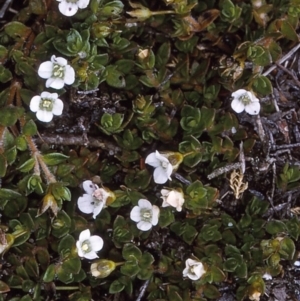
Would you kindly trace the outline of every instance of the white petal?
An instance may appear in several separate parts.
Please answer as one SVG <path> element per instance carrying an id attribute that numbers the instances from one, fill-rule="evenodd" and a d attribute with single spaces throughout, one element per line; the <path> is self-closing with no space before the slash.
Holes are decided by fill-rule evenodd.
<path id="1" fill-rule="evenodd" d="M 41 93 L 41 98 L 42 98 L 45 99 L 43 98 L 49 99 L 53 99 L 53 94 L 46 91 L 45 91 Z M 56 99 L 58 95 L 56 93 Z"/>
<path id="2" fill-rule="evenodd" d="M 38 110 L 36 114 L 37 119 L 43 122 L 50 122 L 53 118 L 53 113 L 51 112 L 46 111 L 42 110 Z"/>
<path id="3" fill-rule="evenodd" d="M 92 195 L 94 191 L 99 187 L 91 181 L 89 180 L 87 180 L 83 182 L 82 185 L 82 186 L 85 191 L 86 192 L 91 195 Z"/>
<path id="4" fill-rule="evenodd" d="M 252 102 L 259 102 L 259 100 L 253 93 L 249 92 L 248 91 L 249 95 L 249 96 Z"/>
<path id="5" fill-rule="evenodd" d="M 137 224 L 137 228 L 143 231 L 147 231 L 151 229 L 152 225 L 150 222 L 141 221 Z"/>
<path id="6" fill-rule="evenodd" d="M 90 1 L 91 0 L 79 0 L 77 3 L 78 7 L 81 9 L 83 9 L 87 7 Z"/>
<path id="7" fill-rule="evenodd" d="M 90 236 L 90 231 L 89 229 L 85 229 L 87 230 L 83 230 L 80 234 L 79 237 L 79 241 L 82 242 L 89 239 L 91 235 Z"/>
<path id="8" fill-rule="evenodd" d="M 245 108 L 244 104 L 238 99 L 236 98 L 234 98 L 231 103 L 231 106 L 233 110 L 237 113 L 241 113 Z"/>
<path id="9" fill-rule="evenodd" d="M 102 249 L 103 247 L 103 240 L 100 236 L 94 235 L 89 238 L 89 241 L 91 245 L 92 250 L 97 252 L 98 251 Z"/>
<path id="10" fill-rule="evenodd" d="M 63 79 L 59 78 L 55 78 L 51 77 L 52 78 L 47 79 L 46 84 L 45 84 L 48 89 L 50 87 L 54 89 L 59 89 L 63 88 L 64 84 L 64 83 Z"/>
<path id="11" fill-rule="evenodd" d="M 139 207 L 141 208 L 150 209 L 152 210 L 152 205 L 148 200 L 144 199 L 140 199 L 138 202 Z"/>
<path id="12" fill-rule="evenodd" d="M 134 206 L 130 213 L 130 217 L 132 221 L 133 220 L 135 222 L 140 222 L 141 218 L 140 208 L 139 206 L 135 206 L 135 208 Z"/>
<path id="13" fill-rule="evenodd" d="M 71 66 L 67 65 L 65 71 L 64 78 L 64 82 L 69 85 L 73 84 L 75 80 L 75 72 L 73 68 Z"/>
<path id="14" fill-rule="evenodd" d="M 47 61 L 43 63 L 39 66 L 38 73 L 38 75 L 42 78 L 47 79 L 51 77 L 53 70 L 53 63 L 51 61 Z"/>
<path id="15" fill-rule="evenodd" d="M 35 96 L 31 99 L 30 104 L 30 110 L 33 112 L 37 112 L 39 110 L 39 106 L 41 101 L 41 97 L 39 96 Z"/>
<path id="16" fill-rule="evenodd" d="M 188 258 L 190 259 L 185 260 L 187 261 L 185 262 L 187 267 L 189 267 L 193 266 L 198 263 L 200 262 L 195 260 Z"/>
<path id="17" fill-rule="evenodd" d="M 83 254 L 83 258 L 84 257 L 87 259 L 93 260 L 91 259 L 99 258 L 99 257 L 96 253 L 95 251 L 89 251 L 91 252 L 85 253 Z"/>
<path id="18" fill-rule="evenodd" d="M 161 162 L 169 163 L 170 164 L 169 160 L 164 156 L 157 151 L 155 153 L 156 158 Z"/>
<path id="19" fill-rule="evenodd" d="M 77 4 L 73 3 L 65 2 L 67 1 L 62 1 L 59 5 L 59 10 L 63 15 L 68 16 L 72 16 L 76 14 L 78 10 L 78 8 Z"/>
<path id="20" fill-rule="evenodd" d="M 93 214 L 93 218 L 95 219 L 97 215 L 99 215 L 102 210 L 104 206 L 104 201 L 101 201 L 97 200 L 94 207 Z"/>
<path id="21" fill-rule="evenodd" d="M 162 207 L 169 207 L 170 205 L 165 198 L 163 200 Z"/>
<path id="22" fill-rule="evenodd" d="M 198 264 L 194 266 L 194 273 L 200 278 L 205 272 L 204 268 L 202 263 L 199 262 Z"/>
<path id="23" fill-rule="evenodd" d="M 154 182 L 158 184 L 162 184 L 166 183 L 169 177 L 168 176 L 165 169 L 161 166 L 160 166 L 156 168 L 155 168 L 153 176 L 154 178 Z"/>
<path id="24" fill-rule="evenodd" d="M 258 102 L 253 102 L 245 106 L 245 111 L 248 113 L 252 115 L 255 115 L 259 114 L 260 110 L 260 103 Z"/>
<path id="25" fill-rule="evenodd" d="M 56 99 L 53 105 L 52 113 L 55 115 L 61 115 L 63 110 L 64 105 L 61 99 Z"/>
<path id="26" fill-rule="evenodd" d="M 192 273 L 188 273 L 187 276 L 189 278 L 192 280 L 198 280 L 200 277 L 197 275 Z"/>
<path id="27" fill-rule="evenodd" d="M 78 256 L 83 257 L 84 255 L 83 251 L 82 250 L 81 242 L 79 241 L 77 241 L 76 244 Z"/>
<path id="28" fill-rule="evenodd" d="M 167 201 L 171 206 L 176 208 L 179 204 L 179 200 L 177 196 L 175 191 L 171 191 L 167 199 Z"/>
<path id="29" fill-rule="evenodd" d="M 240 89 L 236 91 L 231 94 L 232 97 L 236 98 L 240 98 L 242 95 L 247 94 L 248 94 L 248 91 L 244 89 Z"/>
<path id="30" fill-rule="evenodd" d="M 173 171 L 173 165 L 172 167 L 171 163 L 169 163 L 166 170 L 167 175 L 169 180 L 172 180 L 171 177 L 170 177 Z"/>
<path id="31" fill-rule="evenodd" d="M 66 59 L 61 57 L 56 57 L 58 58 L 54 58 L 54 61 L 61 66 L 66 66 L 68 62 L 67 61 Z"/>
<path id="32" fill-rule="evenodd" d="M 171 191 L 167 189 L 162 189 L 161 191 L 162 197 L 167 197 Z"/>
<path id="33" fill-rule="evenodd" d="M 157 167 L 161 165 L 161 164 L 160 160 L 158 160 L 155 153 L 150 153 L 146 158 L 145 163 L 150 165 L 154 167 Z"/>
<path id="34" fill-rule="evenodd" d="M 84 213 L 88 214 L 93 213 L 94 209 L 94 204 L 95 200 L 94 199 L 91 195 L 87 194 L 82 195 L 84 196 L 78 198 L 78 206 L 79 210 L 83 212 Z"/>
<path id="35" fill-rule="evenodd" d="M 152 214 L 152 225 L 154 225 L 154 226 L 158 224 L 158 221 L 160 210 L 156 205 L 153 205 Z"/>
<path id="36" fill-rule="evenodd" d="M 183 273 L 183 277 L 187 277 L 189 271 L 189 267 L 185 267 L 182 273 Z"/>

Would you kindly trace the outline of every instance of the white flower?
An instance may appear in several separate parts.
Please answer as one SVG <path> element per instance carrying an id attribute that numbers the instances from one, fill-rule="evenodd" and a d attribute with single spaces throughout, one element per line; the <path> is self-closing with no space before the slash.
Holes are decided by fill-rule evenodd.
<path id="1" fill-rule="evenodd" d="M 61 3 L 59 5 L 59 10 L 63 15 L 68 16 L 72 16 L 76 14 L 78 10 L 78 8 L 83 9 L 87 7 L 89 3 L 90 0 L 56 0 Z"/>
<path id="2" fill-rule="evenodd" d="M 266 272 L 262 277 L 263 279 L 268 280 L 272 280 L 272 276 L 268 273 Z"/>
<path id="3" fill-rule="evenodd" d="M 52 55 L 51 60 L 52 61 L 47 61 L 42 63 L 39 67 L 38 71 L 38 75 L 42 78 L 47 79 L 46 84 L 45 84 L 48 89 L 50 87 L 56 89 L 60 89 L 64 87 L 64 83 L 70 85 L 74 83 L 75 79 L 75 72 L 73 68 L 69 65 L 67 64 L 67 60 L 61 57 L 57 57 L 57 59 L 55 55 Z"/>
<path id="4" fill-rule="evenodd" d="M 196 280 L 200 279 L 202 275 L 206 273 L 206 271 L 204 268 L 203 264 L 199 261 L 194 260 L 189 258 L 190 259 L 187 259 L 185 263 L 186 265 L 185 269 L 183 271 L 183 276 L 186 277 L 190 278 L 192 280 Z"/>
<path id="5" fill-rule="evenodd" d="M 155 183 L 162 184 L 164 184 L 168 179 L 171 180 L 170 174 L 171 175 L 173 171 L 173 167 L 172 165 L 166 157 L 161 154 L 157 151 L 156 152 L 150 153 L 147 157 L 145 161 L 145 163 L 149 164 L 155 168 L 153 176 L 154 178 Z"/>
<path id="6" fill-rule="evenodd" d="M 232 94 L 233 99 L 231 103 L 232 108 L 236 113 L 240 113 L 245 110 L 248 114 L 255 115 L 259 114 L 260 109 L 260 105 L 259 100 L 252 92 L 247 91 L 243 89 L 240 89 L 233 93 Z"/>
<path id="7" fill-rule="evenodd" d="M 100 236 L 96 236 L 96 235 L 91 236 L 90 231 L 91 230 L 87 229 L 83 231 L 79 234 L 79 239 L 76 243 L 77 250 L 78 254 L 80 257 L 84 257 L 88 259 L 93 259 L 98 258 L 96 252 L 102 249 L 103 247 L 103 240 Z"/>
<path id="8" fill-rule="evenodd" d="M 184 196 L 181 189 L 176 189 L 178 190 L 172 189 L 173 190 L 166 189 L 162 189 L 161 191 L 163 202 L 162 207 L 165 207 L 170 206 L 175 207 L 177 211 L 182 211 L 182 206 L 184 203 Z"/>
<path id="9" fill-rule="evenodd" d="M 100 188 L 95 184 L 91 181 L 88 180 L 83 182 L 83 189 L 85 190 L 86 194 L 82 194 L 84 195 L 78 199 L 78 206 L 80 210 L 84 213 L 88 214 L 93 213 L 93 218 L 95 219 L 96 217 L 106 205 L 107 199 L 110 197 L 114 198 L 115 197 L 113 193 L 107 189 L 105 188 Z"/>
<path id="10" fill-rule="evenodd" d="M 56 93 L 42 92 L 40 96 L 35 96 L 31 99 L 30 104 L 30 109 L 32 112 L 36 112 L 36 117 L 41 121 L 45 122 L 49 122 L 53 119 L 53 115 L 61 115 L 64 107 L 62 100 L 58 98 L 58 94 Z"/>
<path id="11" fill-rule="evenodd" d="M 158 223 L 159 212 L 159 208 L 156 206 L 151 204 L 148 200 L 144 199 L 140 199 L 138 202 L 138 206 L 136 206 L 131 210 L 130 215 L 131 220 L 137 222 L 137 228 L 143 231 L 147 231 L 151 229 L 151 227 L 157 225 Z"/>

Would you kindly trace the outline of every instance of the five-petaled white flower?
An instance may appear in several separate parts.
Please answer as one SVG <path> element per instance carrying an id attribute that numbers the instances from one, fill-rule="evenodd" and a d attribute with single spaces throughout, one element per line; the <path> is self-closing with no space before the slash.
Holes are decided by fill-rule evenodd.
<path id="1" fill-rule="evenodd" d="M 63 105 L 64 107 L 62 100 L 58 98 L 58 94 L 56 93 L 42 92 L 40 96 L 35 96 L 31 99 L 30 104 L 30 109 L 32 112 L 36 112 L 36 117 L 41 121 L 45 122 L 49 122 L 53 119 L 53 115 L 61 115 L 63 110 Z"/>
<path id="2" fill-rule="evenodd" d="M 131 220 L 137 222 L 137 228 L 143 231 L 147 231 L 151 229 L 151 227 L 157 225 L 158 223 L 159 211 L 160 211 L 158 207 L 156 205 L 152 205 L 148 200 L 144 199 L 140 199 L 138 202 L 138 206 L 136 206 L 131 210 L 130 215 Z"/>
<path id="3" fill-rule="evenodd" d="M 75 72 L 73 68 L 69 64 L 68 66 L 67 60 L 61 57 L 57 57 L 53 55 L 52 54 L 51 61 L 47 61 L 42 63 L 39 67 L 38 71 L 38 75 L 42 78 L 47 79 L 46 84 L 45 84 L 48 89 L 50 87 L 56 89 L 60 89 L 64 87 L 64 83 L 70 85 L 74 83 L 75 79 Z"/>
<path id="4" fill-rule="evenodd" d="M 182 211 L 182 206 L 184 203 L 184 196 L 182 191 L 179 187 L 178 189 L 171 189 L 173 190 L 166 189 L 162 189 L 161 191 L 163 202 L 162 207 L 172 206 L 172 207 L 176 208 L 177 211 Z"/>
<path id="5" fill-rule="evenodd" d="M 260 110 L 260 105 L 259 100 L 252 92 L 242 89 L 240 89 L 230 95 L 233 97 L 231 104 L 232 109 L 237 113 L 240 113 L 245 110 L 248 114 L 255 115 L 259 114 Z"/>
<path id="6" fill-rule="evenodd" d="M 88 214 L 93 213 L 93 218 L 97 218 L 96 217 L 106 205 L 107 199 L 110 197 L 115 199 L 115 195 L 111 191 L 106 188 L 100 188 L 95 184 L 91 181 L 89 180 L 83 182 L 83 188 L 87 194 L 83 194 L 83 196 L 79 197 L 78 202 L 78 206 L 80 210 L 84 213 Z"/>
<path id="7" fill-rule="evenodd" d="M 76 243 L 77 250 L 78 254 L 80 257 L 84 257 L 88 259 L 93 259 L 98 258 L 98 255 L 95 253 L 103 248 L 103 239 L 99 236 L 95 235 L 91 236 L 90 231 L 91 230 L 87 229 L 83 231 L 79 234 L 79 239 Z"/>
<path id="8" fill-rule="evenodd" d="M 156 151 L 157 152 L 150 153 L 147 157 L 145 161 L 145 163 L 149 164 L 155 168 L 153 176 L 154 178 L 154 182 L 158 184 L 162 184 L 166 183 L 168 179 L 171 180 L 171 175 L 173 171 L 173 167 L 169 160 L 163 155 Z"/>
<path id="9" fill-rule="evenodd" d="M 83 9 L 87 7 L 90 1 L 91 0 L 56 0 L 61 3 L 59 3 L 59 10 L 63 15 L 68 16 L 72 16 L 76 14 L 78 10 L 78 8 Z"/>
<path id="10" fill-rule="evenodd" d="M 200 279 L 202 275 L 206 273 L 206 271 L 203 265 L 200 261 L 195 260 L 188 258 L 185 263 L 186 265 L 185 269 L 183 271 L 183 276 L 186 277 L 190 278 L 192 280 L 196 280 Z"/>

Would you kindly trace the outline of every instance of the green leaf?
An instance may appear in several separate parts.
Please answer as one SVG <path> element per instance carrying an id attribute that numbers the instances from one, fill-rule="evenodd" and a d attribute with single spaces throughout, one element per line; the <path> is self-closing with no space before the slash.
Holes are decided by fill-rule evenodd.
<path id="1" fill-rule="evenodd" d="M 281 22 L 281 33 L 282 33 L 284 37 L 295 42 L 299 42 L 299 39 L 297 34 L 295 30 L 288 20 L 284 20 L 284 18 Z"/>
<path id="2" fill-rule="evenodd" d="M 43 15 L 47 13 L 47 5 L 45 0 L 30 0 L 29 3 L 29 7 L 32 13 L 38 15 Z"/>
<path id="3" fill-rule="evenodd" d="M 2 108 L 1 107 L 0 114 L 0 125 L 5 126 L 13 126 L 17 121 L 23 114 L 24 113 L 24 109 L 20 107 L 10 106 Z"/>
<path id="4" fill-rule="evenodd" d="M 61 255 L 69 251 L 69 253 L 75 244 L 75 240 L 72 235 L 67 234 L 61 239 L 59 244 L 58 247 L 58 253 L 62 254 Z"/>
<path id="5" fill-rule="evenodd" d="M 136 275 L 140 272 L 140 268 L 137 263 L 137 261 L 131 260 L 133 261 L 128 261 L 124 264 L 121 266 L 120 270 L 122 274 L 128 276 L 132 277 Z"/>
<path id="6" fill-rule="evenodd" d="M 273 89 L 272 85 L 270 81 L 267 77 L 260 75 L 255 77 L 252 83 L 254 91 L 263 95 L 267 95 L 272 93 Z"/>
<path id="7" fill-rule="evenodd" d="M 112 282 L 109 288 L 109 292 L 110 294 L 114 294 L 122 291 L 125 287 L 125 285 L 118 280 L 116 280 Z"/>
<path id="8" fill-rule="evenodd" d="M 122 59 L 115 62 L 114 66 L 116 66 L 118 70 L 119 71 L 123 74 L 129 74 L 134 66 L 135 66 L 135 61 L 127 59 Z"/>
<path id="9" fill-rule="evenodd" d="M 0 81 L 1 83 L 5 83 L 11 80 L 12 78 L 12 73 L 2 65 L 0 65 Z"/>
<path id="10" fill-rule="evenodd" d="M 50 166 L 55 165 L 57 165 L 66 161 L 69 157 L 69 156 L 64 155 L 60 153 L 51 153 L 43 155 L 43 158 L 45 163 Z"/>
<path id="11" fill-rule="evenodd" d="M 1 294 L 6 293 L 10 291 L 10 287 L 4 282 L 1 280 L 0 281 L 0 292 Z"/>
<path id="12" fill-rule="evenodd" d="M 69 258 L 67 259 L 63 262 L 62 267 L 63 268 L 65 272 L 74 274 L 78 274 L 81 269 L 81 262 L 80 258 L 76 257 L 74 258 Z"/>
<path id="13" fill-rule="evenodd" d="M 24 267 L 28 275 L 33 278 L 38 278 L 39 274 L 39 266 L 35 258 L 31 257 L 30 257 L 25 261 L 24 266 Z"/>
<path id="14" fill-rule="evenodd" d="M 27 121 L 23 128 L 23 134 L 25 135 L 32 136 L 36 134 L 37 132 L 37 127 L 35 123 L 31 118 L 29 121 Z"/>
<path id="15" fill-rule="evenodd" d="M 142 257 L 139 261 L 139 265 L 141 269 L 147 269 L 151 266 L 155 259 L 154 258 L 149 252 L 145 252 L 142 256 Z"/>
<path id="16" fill-rule="evenodd" d="M 28 35 L 31 31 L 31 29 L 23 24 L 23 23 L 15 21 L 9 23 L 4 26 L 5 33 L 14 39 L 21 38 L 26 39 Z"/>
<path id="17" fill-rule="evenodd" d="M 217 299 L 220 297 L 220 293 L 218 289 L 214 286 L 209 284 L 206 284 L 203 289 L 203 292 L 204 294 L 207 298 L 216 300 Z"/>
<path id="18" fill-rule="evenodd" d="M 0 154 L 0 177 L 4 177 L 6 173 L 7 166 L 7 162 L 5 156 L 2 154 Z"/>
<path id="19" fill-rule="evenodd" d="M 28 172 L 33 169 L 34 166 L 36 162 L 34 159 L 35 158 L 30 158 L 19 166 L 18 167 L 17 169 L 24 173 Z"/>
<path id="20" fill-rule="evenodd" d="M 279 233 L 282 232 L 286 232 L 287 230 L 286 224 L 281 221 L 277 220 L 271 220 L 273 221 L 269 221 L 266 226 L 266 231 L 270 234 L 274 235 Z"/>
<path id="21" fill-rule="evenodd" d="M 140 249 L 133 244 L 129 243 L 127 244 L 125 244 L 123 248 L 122 253 L 123 258 L 127 260 L 131 260 L 132 258 L 132 256 L 138 260 L 142 257 L 142 253 Z"/>
<path id="22" fill-rule="evenodd" d="M 72 283 L 74 280 L 74 278 L 73 273 L 71 273 L 67 271 L 61 266 L 57 269 L 57 272 L 56 272 L 58 280 L 59 280 L 66 284 Z"/>
<path id="23" fill-rule="evenodd" d="M 155 57 L 155 61 L 156 67 L 165 66 L 169 60 L 171 52 L 171 49 L 170 42 L 164 42 L 159 48 L 157 52 Z"/>
<path id="24" fill-rule="evenodd" d="M 45 272 L 43 277 L 43 281 L 47 283 L 48 282 L 52 282 L 54 280 L 56 273 L 56 268 L 54 264 L 50 264 Z"/>
<path id="25" fill-rule="evenodd" d="M 159 221 L 159 226 L 163 228 L 168 226 L 173 223 L 175 219 L 174 215 L 172 211 L 172 208 L 161 208 L 160 212 Z"/>
<path id="26" fill-rule="evenodd" d="M 295 252 L 296 250 L 295 245 L 293 241 L 293 240 L 288 237 L 286 237 L 280 241 L 280 248 L 279 252 L 284 259 L 292 260 L 294 257 Z"/>
<path id="27" fill-rule="evenodd" d="M 106 80 L 107 84 L 113 87 L 118 88 L 123 88 L 127 85 L 126 84 L 123 73 L 116 69 L 118 68 L 114 66 L 107 66 L 106 69 L 107 74 L 106 76 Z"/>

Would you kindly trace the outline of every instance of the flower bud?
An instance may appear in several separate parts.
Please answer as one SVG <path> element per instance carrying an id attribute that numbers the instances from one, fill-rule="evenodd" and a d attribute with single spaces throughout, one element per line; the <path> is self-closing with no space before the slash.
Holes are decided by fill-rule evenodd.
<path id="1" fill-rule="evenodd" d="M 136 10 L 130 12 L 126 12 L 132 17 L 134 17 L 138 19 L 139 21 L 143 21 L 151 17 L 152 16 L 152 12 L 146 7 L 138 3 L 135 3 L 129 2 L 132 8 L 136 8 Z"/>
<path id="2" fill-rule="evenodd" d="M 97 278 L 105 278 L 108 276 L 115 270 L 116 266 L 115 262 L 105 259 L 100 259 L 93 263 L 92 262 L 91 269 L 90 269 L 93 276 Z"/>
<path id="3" fill-rule="evenodd" d="M 108 36 L 112 31 L 110 27 L 105 24 L 95 23 L 94 23 L 92 27 L 91 34 L 94 38 L 104 38 Z"/>
<path id="4" fill-rule="evenodd" d="M 103 187 L 103 188 L 108 194 L 106 201 L 106 206 L 109 206 L 110 205 L 115 201 L 116 197 L 114 193 L 115 192 L 113 192 L 109 189 L 107 187 Z"/>
<path id="5" fill-rule="evenodd" d="M 166 152 L 161 152 L 162 155 L 167 158 L 173 167 L 173 172 L 177 170 L 180 164 L 183 160 L 183 155 L 181 153 L 177 152 L 168 151 Z"/>

